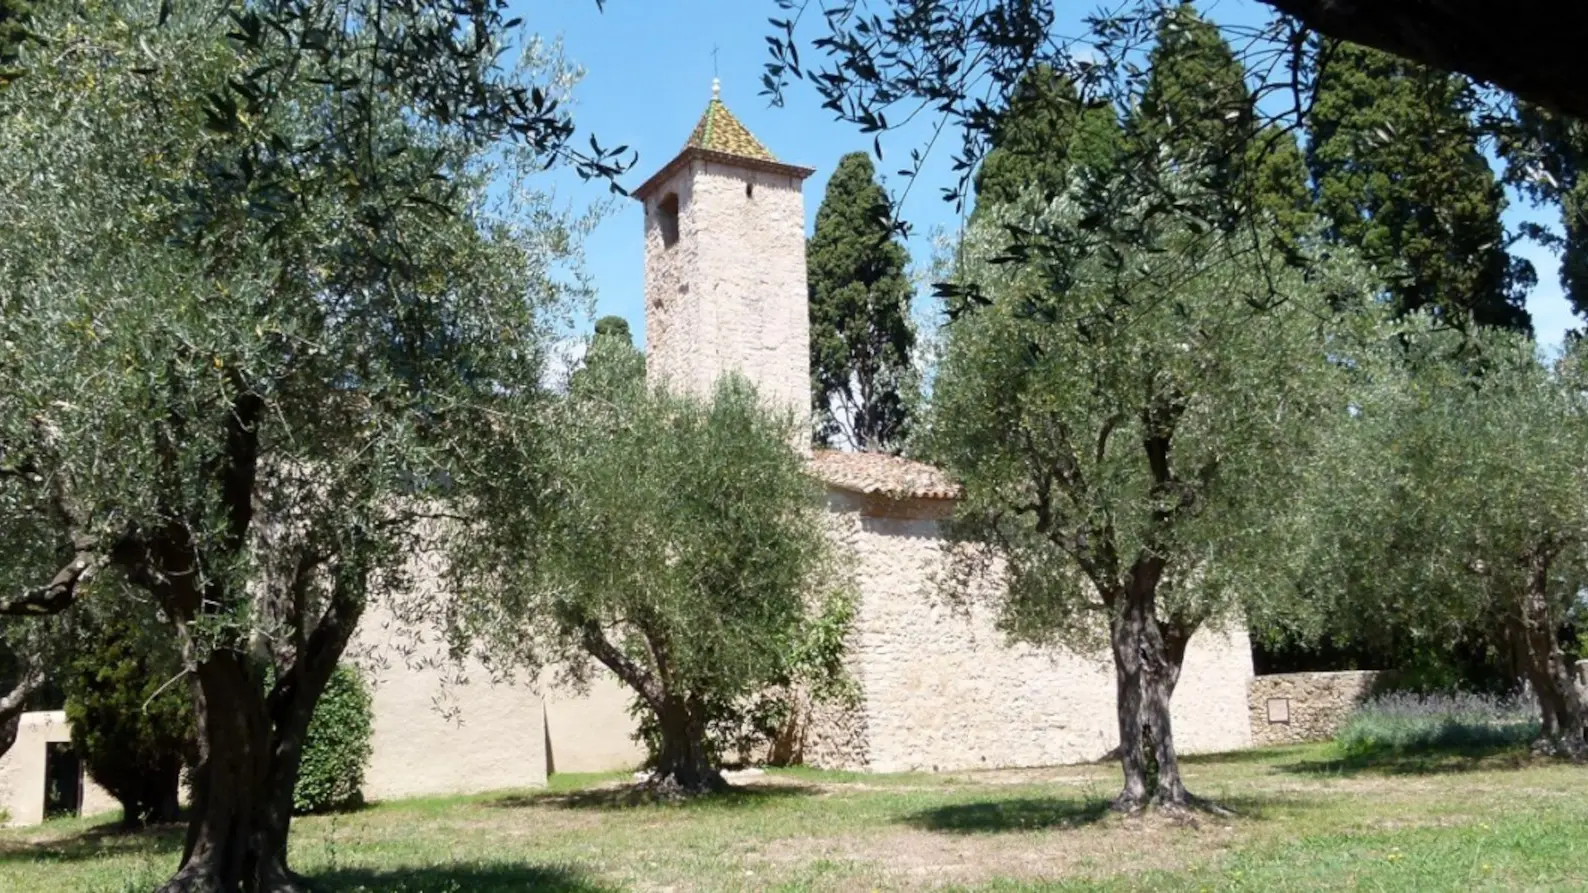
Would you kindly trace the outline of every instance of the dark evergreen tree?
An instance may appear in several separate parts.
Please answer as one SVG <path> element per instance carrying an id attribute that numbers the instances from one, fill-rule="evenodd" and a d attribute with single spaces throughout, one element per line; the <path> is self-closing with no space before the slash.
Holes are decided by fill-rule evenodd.
<path id="1" fill-rule="evenodd" d="M 1474 87 L 1466 78 L 1432 71 L 1374 50 L 1341 44 L 1317 70 L 1308 159 L 1321 211 L 1330 221 L 1332 237 L 1359 248 L 1374 262 L 1404 265 L 1392 285 L 1393 297 L 1401 313 L 1427 307 L 1458 326 L 1466 321 L 1524 331 L 1531 329 L 1523 298 L 1532 278 L 1531 267 L 1509 255 L 1500 215 L 1505 203 L 1503 189 L 1481 151 L 1473 119 Z"/>
<path id="2" fill-rule="evenodd" d="M 1561 260 L 1559 275 L 1564 294 L 1577 315 L 1588 318 L 1588 176 L 1588 123 L 1553 114 L 1535 106 L 1521 104 L 1517 111 L 1516 130 L 1501 141 L 1501 148 L 1509 163 L 1507 177 L 1536 200 L 1557 205 L 1561 215 L 1561 233 L 1557 235 L 1537 227 L 1532 235 L 1559 251 Z"/>
<path id="3" fill-rule="evenodd" d="M 903 443 L 917 383 L 911 356 L 916 336 L 909 317 L 912 288 L 906 273 L 908 253 L 892 234 L 887 194 L 876 181 L 870 156 L 863 152 L 844 155 L 828 184 L 807 249 L 811 340 L 812 396 L 815 442 L 826 446 L 842 440 L 857 450 L 898 452 Z"/>
<path id="4" fill-rule="evenodd" d="M 1014 201 L 1025 189 L 1043 197 L 1055 196 L 1068 186 L 1075 168 L 1105 169 L 1115 161 L 1120 145 L 1120 130 L 1114 110 L 1107 104 L 1085 104 L 1071 81 L 1048 66 L 1038 66 L 1024 76 L 1016 93 L 990 134 L 990 148 L 975 179 L 977 201 L 973 219 L 998 203 Z"/>
<path id="5" fill-rule="evenodd" d="M 614 378 L 636 377 L 643 378 L 645 369 L 644 358 L 634 346 L 630 326 L 626 319 L 615 315 L 609 315 L 597 320 L 581 364 L 572 373 L 569 379 L 570 391 L 590 386 Z"/>
<path id="6" fill-rule="evenodd" d="M 1278 244 L 1291 248 L 1294 235 L 1305 226 L 1312 212 L 1304 161 L 1293 136 L 1281 127 L 1261 124 L 1246 79 L 1246 69 L 1215 25 L 1201 17 L 1189 2 L 1168 10 L 1159 21 L 1148 80 L 1137 111 L 1128 124 L 1138 158 L 1198 171 L 1204 176 L 1205 213 L 1228 230 L 1252 219 L 1254 210 L 1280 229 Z"/>
<path id="7" fill-rule="evenodd" d="M 113 610 L 84 612 L 80 642 L 59 672 L 60 684 L 66 696 L 66 714 L 72 725 L 72 742 L 91 777 L 121 802 L 124 828 L 138 828 L 150 823 L 174 822 L 178 817 L 178 788 L 184 757 L 193 755 L 195 736 L 193 714 L 182 684 L 182 661 L 170 637 L 162 634 L 152 610 L 125 610 L 124 604 L 138 604 L 128 599 Z"/>
<path id="8" fill-rule="evenodd" d="M 0 0 L 0 89 L 20 73 L 17 66 L 19 48 L 29 33 L 26 24 L 31 14 L 29 0 Z"/>
<path id="9" fill-rule="evenodd" d="M 594 328 L 596 338 L 609 337 L 619 338 L 623 343 L 632 346 L 633 342 L 630 326 L 627 320 L 622 317 L 614 315 L 607 315 L 596 321 Z"/>

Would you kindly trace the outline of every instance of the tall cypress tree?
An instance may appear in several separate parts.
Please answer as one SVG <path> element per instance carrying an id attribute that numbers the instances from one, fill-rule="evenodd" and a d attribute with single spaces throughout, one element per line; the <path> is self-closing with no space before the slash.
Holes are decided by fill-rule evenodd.
<path id="1" fill-rule="evenodd" d="M 973 218 L 995 204 L 1011 202 L 1027 190 L 1044 197 L 1055 196 L 1067 187 L 1076 168 L 1087 168 L 1102 171 L 1114 162 L 1120 147 L 1120 130 L 1114 110 L 1106 104 L 1085 104 L 1070 80 L 1047 66 L 1039 66 L 1026 73 L 990 135 L 991 146 L 975 179 L 976 203 Z"/>
<path id="2" fill-rule="evenodd" d="M 594 335 L 598 338 L 604 338 L 609 337 L 617 339 L 631 348 L 633 344 L 631 331 L 628 321 L 622 317 L 614 315 L 607 315 L 596 321 L 594 325 Z"/>
<path id="3" fill-rule="evenodd" d="M 892 235 L 887 195 L 878 183 L 869 155 L 863 152 L 844 155 L 828 183 L 807 248 L 811 341 L 812 397 L 816 443 L 830 446 L 841 439 L 856 450 L 897 451 L 902 447 L 916 381 L 910 357 L 916 337 L 908 315 L 912 289 L 906 274 L 908 252 Z"/>
<path id="4" fill-rule="evenodd" d="M 1155 46 L 1149 57 L 1149 77 L 1136 113 L 1128 124 L 1137 157 L 1176 167 L 1200 169 L 1205 176 L 1206 213 L 1226 228 L 1234 227 L 1255 210 L 1277 226 L 1281 245 L 1286 245 L 1312 214 L 1304 161 L 1293 135 L 1276 125 L 1260 126 L 1243 65 L 1216 26 L 1200 16 L 1190 2 L 1168 9 L 1159 22 Z"/>
<path id="5" fill-rule="evenodd" d="M 1392 285 L 1393 297 L 1401 313 L 1429 307 L 1460 325 L 1465 321 L 1526 331 L 1532 323 L 1523 302 L 1532 268 L 1509 255 L 1500 216 L 1505 203 L 1504 190 L 1480 151 L 1473 118 L 1474 86 L 1463 77 L 1432 71 L 1377 51 L 1343 43 L 1325 55 L 1316 79 L 1308 157 L 1321 212 L 1331 221 L 1331 235 L 1341 242 L 1358 247 L 1371 261 L 1404 264 L 1404 273 Z"/>

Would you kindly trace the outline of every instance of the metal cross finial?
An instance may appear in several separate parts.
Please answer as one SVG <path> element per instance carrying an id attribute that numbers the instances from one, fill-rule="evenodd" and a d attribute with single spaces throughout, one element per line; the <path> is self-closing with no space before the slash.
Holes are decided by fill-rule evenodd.
<path id="1" fill-rule="evenodd" d="M 713 60 L 713 99 L 720 99 L 720 80 L 718 76 L 718 66 L 720 47 L 714 44 L 712 52 Z"/>

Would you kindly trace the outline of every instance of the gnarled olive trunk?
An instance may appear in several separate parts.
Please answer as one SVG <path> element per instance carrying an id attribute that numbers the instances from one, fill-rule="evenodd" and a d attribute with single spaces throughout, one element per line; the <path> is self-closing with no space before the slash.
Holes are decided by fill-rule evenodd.
<path id="1" fill-rule="evenodd" d="M 194 773 L 192 812 L 181 864 L 176 874 L 161 889 L 161 893 L 257 893 L 298 890 L 285 866 L 286 825 L 271 828 L 265 807 L 272 782 L 271 731 L 262 680 L 251 670 L 243 656 L 231 651 L 216 651 L 200 663 L 193 674 L 199 751 L 199 762 Z"/>
<path id="2" fill-rule="evenodd" d="M 658 790 L 686 795 L 716 792 L 726 788 L 727 784 L 718 768 L 713 763 L 707 741 L 706 717 L 692 698 L 667 695 L 660 699 L 657 715 L 661 744 L 650 785 Z"/>
<path id="3" fill-rule="evenodd" d="M 1116 810 L 1133 812 L 1150 805 L 1185 807 L 1193 802 L 1182 781 L 1174 741 L 1169 701 L 1178 681 L 1185 645 L 1177 636 L 1166 637 L 1155 615 L 1157 585 L 1162 575 L 1161 560 L 1146 557 L 1135 564 L 1128 585 L 1116 591 L 1113 600 L 1116 607 L 1110 626 L 1110 643 L 1116 670 L 1118 719 L 1120 735 L 1119 755 L 1124 778 L 1122 790 L 1112 805 Z"/>
<path id="4" fill-rule="evenodd" d="M 1514 657 L 1533 691 L 1540 710 L 1542 738 L 1547 745 L 1575 758 L 1588 757 L 1588 705 L 1575 677 L 1575 667 L 1561 647 L 1557 632 L 1559 626 L 1548 598 L 1548 558 L 1535 558 L 1528 582 L 1508 612 L 1507 635 Z"/>
<path id="5" fill-rule="evenodd" d="M 217 651 L 197 666 L 194 682 L 200 761 L 194 772 L 192 812 L 181 866 L 160 893 L 293 893 L 307 888 L 287 867 L 286 852 L 296 781 L 309 720 L 340 653 L 340 649 L 297 661 L 266 695 L 262 681 L 242 656 L 232 651 Z"/>
<path id="6" fill-rule="evenodd" d="M 670 673 L 666 637 L 653 628 L 643 630 L 656 665 L 654 670 L 641 666 L 608 640 L 597 623 L 590 621 L 582 625 L 581 638 L 584 648 L 634 691 L 656 720 L 660 743 L 651 777 L 646 786 L 660 793 L 688 796 L 727 789 L 728 785 L 713 761 L 708 743 L 707 710 L 699 698 L 677 691 L 685 686 L 675 684 Z"/>

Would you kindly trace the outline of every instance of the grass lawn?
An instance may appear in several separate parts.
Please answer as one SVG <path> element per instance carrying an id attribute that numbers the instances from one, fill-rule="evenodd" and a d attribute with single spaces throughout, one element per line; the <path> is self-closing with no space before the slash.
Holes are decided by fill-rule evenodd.
<path id="1" fill-rule="evenodd" d="M 774 772 L 738 793 L 690 804 L 628 805 L 610 789 L 612 778 L 558 776 L 550 790 L 381 804 L 358 812 L 297 820 L 294 825 L 291 862 L 326 891 L 497 891 L 892 890 L 920 888 L 990 891 L 1588 890 L 1588 769 L 1534 761 L 1514 750 L 1477 755 L 1343 761 L 1326 745 L 1188 758 L 1187 785 L 1238 810 L 1239 817 L 1178 825 L 1161 818 L 1121 818 L 1103 808 L 1117 785 L 1117 768 L 1102 766 L 936 775 L 853 775 L 796 770 Z M 180 846 L 180 828 L 123 837 L 90 818 L 0 833 L 0 891 L 146 891 L 174 869 Z"/>

